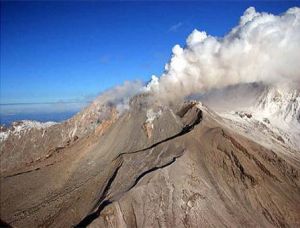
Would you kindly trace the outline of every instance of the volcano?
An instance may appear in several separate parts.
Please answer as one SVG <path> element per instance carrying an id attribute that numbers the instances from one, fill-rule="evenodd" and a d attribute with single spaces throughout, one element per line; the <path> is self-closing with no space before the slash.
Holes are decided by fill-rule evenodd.
<path id="1" fill-rule="evenodd" d="M 244 110 L 232 110 L 224 112 L 217 112 L 197 100 L 190 100 L 166 105 L 154 99 L 151 94 L 143 93 L 131 98 L 128 109 L 120 112 L 114 104 L 96 101 L 77 115 L 62 123 L 40 123 L 28 121 L 21 121 L 1 130 L 1 220 L 6 226 L 19 227 L 199 227 L 207 226 L 248 227 L 300 227 L 300 180 L 299 119 L 299 92 L 295 91 L 288 96 L 273 89 L 267 88 L 261 90 L 255 101 L 254 105 Z"/>

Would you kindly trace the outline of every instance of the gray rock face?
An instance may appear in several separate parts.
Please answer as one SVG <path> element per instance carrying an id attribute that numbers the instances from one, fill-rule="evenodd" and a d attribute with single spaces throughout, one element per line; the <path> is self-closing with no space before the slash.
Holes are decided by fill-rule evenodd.
<path id="1" fill-rule="evenodd" d="M 254 227 L 287 226 L 300 227 L 300 196 L 299 157 L 293 161 L 235 132 L 219 116 L 197 102 L 187 102 L 176 108 L 165 107 L 154 101 L 148 95 L 140 95 L 131 100 L 129 110 L 119 115 L 115 114 L 112 107 L 110 115 L 101 119 L 98 125 L 52 155 L 27 165 L 20 164 L 17 169 L 10 165 L 1 175 L 1 219 L 14 227 L 88 227 L 164 227 L 243 226 Z M 1 153 L 2 157 L 9 152 L 5 150 Z M 31 153 L 28 149 L 26 153 Z"/>

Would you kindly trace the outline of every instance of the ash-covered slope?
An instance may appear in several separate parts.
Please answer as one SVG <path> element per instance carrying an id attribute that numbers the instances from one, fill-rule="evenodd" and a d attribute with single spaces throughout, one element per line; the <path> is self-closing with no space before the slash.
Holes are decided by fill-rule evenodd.
<path id="1" fill-rule="evenodd" d="M 39 226 L 54 227 L 88 226 L 95 227 L 182 227 L 219 226 L 300 226 L 300 194 L 299 157 L 288 157 L 283 154 L 265 147 L 243 136 L 218 115 L 199 103 L 195 102 L 188 102 L 170 107 L 161 104 L 148 95 L 138 95 L 131 100 L 129 110 L 117 115 L 112 115 L 105 119 L 92 131 L 49 156 L 26 165 L 20 165 L 18 169 L 12 169 L 1 173 L 1 219 L 15 227 L 35 227 Z M 2 156 L 8 152 L 4 151 Z"/>

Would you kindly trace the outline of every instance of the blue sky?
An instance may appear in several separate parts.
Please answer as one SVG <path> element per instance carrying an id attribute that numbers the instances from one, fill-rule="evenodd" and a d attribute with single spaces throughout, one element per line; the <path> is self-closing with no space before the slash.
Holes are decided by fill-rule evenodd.
<path id="1" fill-rule="evenodd" d="M 222 36 L 238 23 L 239 18 L 247 7 L 253 6 L 259 11 L 265 11 L 276 14 L 281 13 L 293 6 L 300 6 L 299 2 L 275 1 L 254 2 L 238 1 L 228 2 L 224 1 L 220 2 L 98 2 L 91 1 L 82 2 L 1 2 L 1 103 L 37 103 L 67 101 L 80 101 L 89 99 L 100 92 L 119 84 L 126 80 L 149 80 L 152 74 L 160 75 L 170 57 L 172 47 L 177 43 L 184 45 L 186 37 L 195 28 L 206 31 L 209 35 Z"/>

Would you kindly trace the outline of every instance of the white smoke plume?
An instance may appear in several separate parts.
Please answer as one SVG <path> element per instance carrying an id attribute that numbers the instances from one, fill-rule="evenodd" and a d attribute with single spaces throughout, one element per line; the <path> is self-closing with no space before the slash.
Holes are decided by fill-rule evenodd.
<path id="1" fill-rule="evenodd" d="M 261 82 L 265 84 L 280 84 L 291 85 L 300 89 L 300 8 L 295 7 L 291 8 L 281 15 L 274 15 L 266 13 L 258 13 L 253 7 L 249 7 L 241 17 L 238 25 L 231 30 L 228 34 L 221 38 L 208 35 L 204 32 L 194 30 L 187 39 L 185 49 L 176 44 L 172 49 L 173 54 L 171 60 L 165 67 L 165 73 L 159 78 L 153 75 L 151 82 L 146 86 L 146 90 L 153 92 L 160 98 L 168 100 L 181 99 L 192 94 L 197 93 L 205 92 L 211 89 L 244 83 Z"/>
<path id="2" fill-rule="evenodd" d="M 142 92 L 143 84 L 141 81 L 126 81 L 121 85 L 117 86 L 107 90 L 102 93 L 95 99 L 94 103 L 100 105 L 109 103 L 115 105 L 117 109 L 120 113 L 129 108 L 129 102 L 132 97 L 137 94 L 141 92 Z"/>

